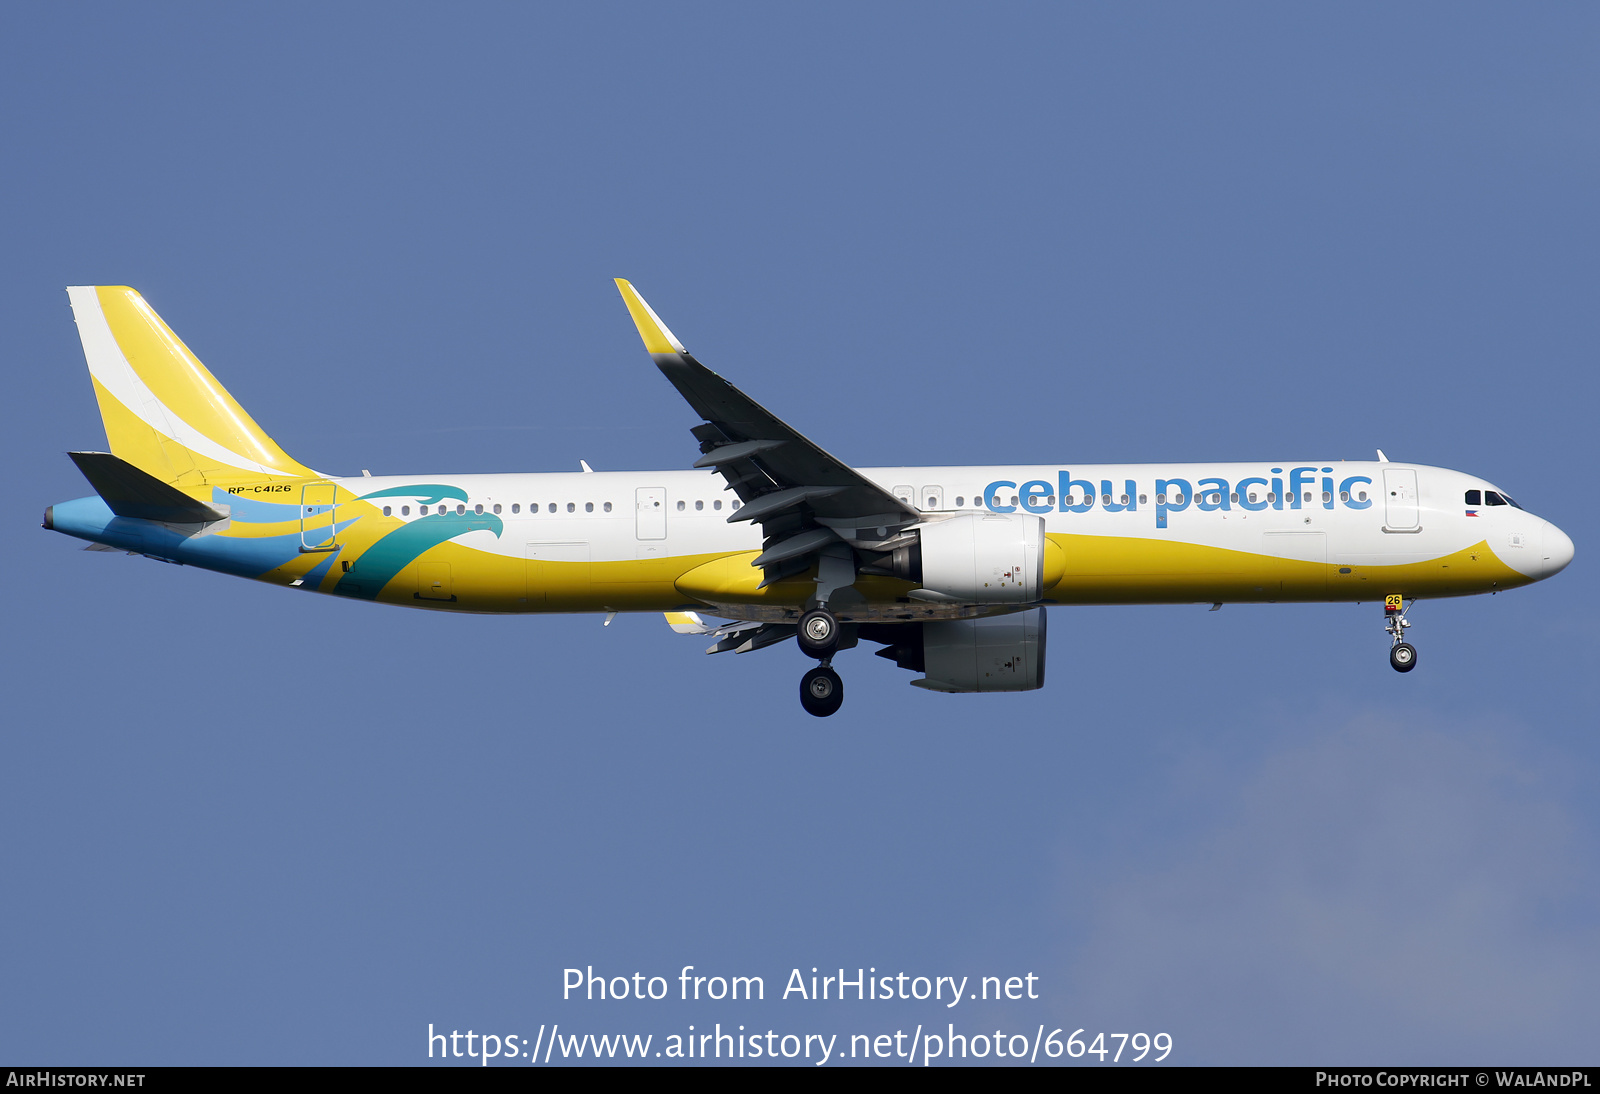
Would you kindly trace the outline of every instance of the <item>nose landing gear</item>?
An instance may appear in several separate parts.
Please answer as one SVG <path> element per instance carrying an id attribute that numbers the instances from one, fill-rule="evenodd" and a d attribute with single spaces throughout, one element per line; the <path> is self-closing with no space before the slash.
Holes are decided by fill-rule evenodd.
<path id="1" fill-rule="evenodd" d="M 1393 594 L 1385 598 L 1385 629 L 1393 639 L 1389 657 L 1392 668 L 1401 673 L 1410 672 L 1416 666 L 1417 652 L 1412 645 L 1404 640 L 1405 632 L 1412 624 L 1405 617 L 1410 607 L 1416 603 L 1414 597 L 1410 605 L 1405 604 L 1403 595 Z"/>

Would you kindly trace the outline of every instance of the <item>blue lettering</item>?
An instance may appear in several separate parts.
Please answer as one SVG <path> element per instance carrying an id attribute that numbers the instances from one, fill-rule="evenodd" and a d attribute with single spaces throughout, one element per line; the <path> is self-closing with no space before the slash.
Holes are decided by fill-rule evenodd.
<path id="1" fill-rule="evenodd" d="M 1291 496 L 1291 508 L 1297 510 L 1302 508 L 1302 499 L 1303 487 L 1314 484 L 1316 478 L 1304 476 L 1304 472 L 1316 472 L 1316 467 L 1296 467 L 1291 470 L 1289 482 L 1289 492 Z"/>
<path id="2" fill-rule="evenodd" d="M 1070 479 L 1070 471 L 1060 471 L 1058 475 L 1059 488 L 1058 499 L 1058 508 L 1063 512 L 1069 511 L 1079 513 L 1088 512 L 1094 505 L 1094 485 L 1087 481 Z M 1079 487 L 1083 496 L 1083 501 L 1070 505 L 1066 505 L 1066 497 L 1080 492 Z"/>
<path id="3" fill-rule="evenodd" d="M 1187 509 L 1192 499 L 1192 489 L 1187 480 L 1179 479 L 1170 480 L 1158 479 L 1156 483 L 1156 528 L 1167 528 L 1167 512 L 1179 512 Z M 1168 494 L 1171 487 L 1181 488 Z M 1182 498 L 1181 503 L 1175 502 L 1173 498 Z"/>
<path id="4" fill-rule="evenodd" d="M 998 480 L 989 484 L 984 491 L 984 502 L 991 511 L 999 513 L 1009 513 L 1014 512 L 1016 507 L 1012 505 L 1002 505 L 1000 496 L 997 492 L 997 488 L 1004 487 L 1013 488 L 1017 485 L 1013 481 Z"/>
<path id="5" fill-rule="evenodd" d="M 1207 478 L 1199 481 L 1197 487 L 1199 491 L 1198 506 L 1202 511 L 1212 511 L 1219 510 L 1227 511 L 1231 509 L 1229 485 L 1226 480 L 1218 478 Z M 1215 494 L 1221 499 L 1217 502 L 1212 502 L 1208 500 L 1211 494 Z"/>
<path id="6" fill-rule="evenodd" d="M 1343 481 L 1340 485 L 1341 493 L 1350 492 L 1351 496 L 1349 501 L 1345 502 L 1346 506 L 1353 509 L 1363 510 L 1369 508 L 1372 504 L 1371 500 L 1357 501 L 1352 490 L 1353 483 L 1364 483 L 1370 486 L 1372 480 L 1364 476 L 1351 476 Z"/>
<path id="7" fill-rule="evenodd" d="M 1021 505 L 1028 512 L 1038 514 L 1050 512 L 1050 506 L 1041 500 L 1051 492 L 1050 484 L 1040 480 L 1032 480 L 1022 484 L 1021 491 Z"/>
<path id="8" fill-rule="evenodd" d="M 1265 510 L 1268 504 L 1265 500 L 1255 501 L 1251 500 L 1249 494 L 1249 486 L 1258 484 L 1264 491 L 1268 484 L 1267 480 L 1260 478 L 1247 478 L 1237 483 L 1237 490 L 1239 494 L 1239 504 L 1242 508 L 1253 511 Z"/>
<path id="9" fill-rule="evenodd" d="M 1114 500 L 1112 483 L 1108 480 L 1102 480 L 1102 506 L 1108 512 L 1136 511 L 1136 487 L 1133 480 L 1126 480 L 1124 496 L 1128 499 L 1125 504 Z"/>
<path id="10" fill-rule="evenodd" d="M 1283 481 L 1275 476 L 1271 481 L 1270 502 L 1274 509 L 1281 511 L 1283 507 L 1284 496 Z M 1282 468 L 1274 468 L 1270 469 L 1274 476 L 1281 474 Z"/>

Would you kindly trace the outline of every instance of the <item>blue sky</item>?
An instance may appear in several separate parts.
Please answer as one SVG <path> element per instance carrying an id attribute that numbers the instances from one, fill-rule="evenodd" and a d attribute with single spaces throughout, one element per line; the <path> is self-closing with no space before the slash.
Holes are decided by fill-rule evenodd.
<path id="1" fill-rule="evenodd" d="M 3 736 L 0 1058 L 58 1063 L 425 1063 L 425 1029 L 685 1033 L 688 1025 L 875 1034 L 914 1026 L 1169 1032 L 1187 1063 L 1593 1063 L 1600 948 L 1594 520 L 1579 465 L 1593 454 L 1600 16 L 1590 6 L 950 5 L 12 6 L 0 19 L 6 333 L 4 548 L 13 593 L 2 636 L 10 710 Z M 693 461 L 692 414 L 649 364 L 609 278 L 628 276 L 695 354 L 844 459 L 858 465 L 1367 458 L 1373 452 L 1482 474 L 1574 537 L 1578 559 L 1556 580 L 1502 596 L 1422 603 L 1413 614 L 1418 671 L 1392 673 L 1376 605 L 1055 609 L 1046 689 L 1021 696 L 939 697 L 865 650 L 842 657 L 847 706 L 825 723 L 797 708 L 798 650 L 709 658 L 654 617 L 456 618 L 316 599 L 142 559 L 87 553 L 36 526 L 43 506 L 88 492 L 64 451 L 104 445 L 63 286 L 133 284 L 291 455 L 336 474 L 675 468 Z M 1038 974 L 1040 1000 L 962 1005 L 775 1000 L 792 967 L 961 976 Z M 562 968 L 672 976 L 685 966 L 767 979 L 764 1004 L 562 1002 Z"/>

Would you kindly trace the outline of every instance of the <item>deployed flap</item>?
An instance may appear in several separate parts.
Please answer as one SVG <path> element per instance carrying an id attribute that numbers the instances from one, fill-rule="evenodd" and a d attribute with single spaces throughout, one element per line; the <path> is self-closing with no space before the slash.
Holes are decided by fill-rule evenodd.
<path id="1" fill-rule="evenodd" d="M 204 523 L 226 519 L 228 511 L 193 498 L 110 453 L 72 452 L 67 453 L 116 516 L 173 523 Z"/>
<path id="2" fill-rule="evenodd" d="M 875 522 L 910 523 L 919 519 L 918 513 L 792 428 L 690 355 L 625 279 L 616 282 L 645 344 L 659 368 L 698 414 L 716 428 L 716 432 L 696 430 L 706 457 L 718 456 L 717 448 L 735 445 L 727 460 L 701 458 L 695 466 L 716 465 L 746 504 L 768 493 L 787 488 L 834 488 L 825 496 L 818 495 L 807 500 L 816 516 L 844 520 L 871 517 Z"/>
<path id="3" fill-rule="evenodd" d="M 615 280 L 647 350 L 661 371 L 706 423 L 693 429 L 703 454 L 694 467 L 716 467 L 744 505 L 728 517 L 729 522 L 748 520 L 762 524 L 765 552 L 759 561 L 768 583 L 808 570 L 813 554 L 839 538 L 854 541 L 884 537 L 921 519 L 919 512 L 838 460 L 695 359 L 625 279 Z M 820 529 L 832 529 L 799 541 L 797 535 Z M 785 546 L 775 558 L 772 548 Z"/>

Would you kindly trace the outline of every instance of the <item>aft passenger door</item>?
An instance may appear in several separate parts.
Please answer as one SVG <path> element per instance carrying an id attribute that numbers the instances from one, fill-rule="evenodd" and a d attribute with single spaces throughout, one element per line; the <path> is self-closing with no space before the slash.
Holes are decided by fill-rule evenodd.
<path id="1" fill-rule="evenodd" d="M 337 488 L 333 483 L 322 482 L 305 485 L 302 489 L 301 510 L 301 551 L 332 551 L 336 545 L 335 527 Z"/>

